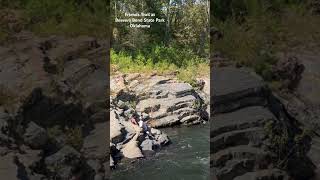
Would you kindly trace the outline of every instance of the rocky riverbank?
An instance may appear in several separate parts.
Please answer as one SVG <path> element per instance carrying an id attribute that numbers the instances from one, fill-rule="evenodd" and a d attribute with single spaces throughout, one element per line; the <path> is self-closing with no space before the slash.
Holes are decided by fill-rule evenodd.
<path id="1" fill-rule="evenodd" d="M 35 36 L 31 33 L 22 31 L 21 33 L 16 34 L 11 37 L 11 43 L 0 46 L 0 142 L 0 179 L 75 179 L 79 178 L 90 179 L 107 179 L 109 168 L 109 149 L 107 144 L 109 133 L 105 95 L 108 84 L 105 61 L 108 44 L 107 40 L 99 40 L 89 37 L 68 38 L 56 36 L 42 38 Z"/>
<path id="2" fill-rule="evenodd" d="M 287 107 L 279 97 L 270 91 L 267 85 L 260 77 L 248 70 L 229 67 L 217 68 L 212 70 L 211 79 L 213 85 L 213 94 L 211 97 L 211 102 L 212 116 L 210 121 L 211 129 L 211 172 L 213 179 L 235 180 L 262 179 L 311 179 L 314 175 L 315 165 L 308 156 L 311 144 L 311 136 L 303 127 L 296 118 L 288 113 Z"/>
<path id="3" fill-rule="evenodd" d="M 180 82 L 173 77 L 160 76 L 155 74 L 151 75 L 135 74 L 118 74 L 111 77 L 111 126 L 110 139 L 111 157 L 114 161 L 109 165 L 113 167 L 117 161 L 123 158 L 133 159 L 152 156 L 164 146 L 169 145 L 170 137 L 157 128 L 170 127 L 180 125 L 191 125 L 204 123 L 208 120 L 208 84 L 202 80 L 198 82 L 201 89 L 192 87 L 189 83 Z M 135 113 L 143 114 L 147 123 L 151 128 L 151 132 L 155 138 L 150 138 L 142 133 L 140 129 L 128 120 Z M 205 88 L 206 92 L 202 91 Z"/>

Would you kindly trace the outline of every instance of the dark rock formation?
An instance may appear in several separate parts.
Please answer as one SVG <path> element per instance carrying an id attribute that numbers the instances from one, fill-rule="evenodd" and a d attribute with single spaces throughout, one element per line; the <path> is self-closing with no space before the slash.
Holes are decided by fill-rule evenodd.
<path id="1" fill-rule="evenodd" d="M 108 163 L 109 150 L 108 143 L 109 130 L 107 114 L 106 93 L 108 80 L 105 62 L 107 41 L 102 41 L 89 37 L 67 38 L 55 36 L 43 38 L 37 37 L 31 33 L 22 31 L 12 37 L 12 43 L 5 46 L 0 46 L 0 135 L 0 164 L 1 168 L 0 177 L 7 177 L 14 180 L 18 176 L 23 179 L 39 179 L 43 178 L 52 179 L 92 179 L 96 178 L 107 179 L 108 175 L 104 164 Z"/>
<path id="2" fill-rule="evenodd" d="M 290 56 L 295 56 L 304 67 L 304 71 L 301 75 L 301 79 L 298 84 L 296 88 L 293 92 L 289 93 L 285 92 L 278 92 L 277 97 L 285 107 L 289 115 L 293 117 L 302 124 L 304 128 L 313 136 L 311 144 L 311 148 L 308 154 L 313 163 L 317 167 L 316 174 L 314 179 L 319 179 L 320 175 L 320 164 L 319 149 L 320 145 L 319 136 L 320 131 L 319 130 L 320 124 L 319 120 L 320 114 L 320 100 L 319 96 L 320 88 L 320 74 L 319 70 L 320 66 L 319 57 L 319 53 L 306 51 L 300 52 L 295 52 Z"/>
<path id="3" fill-rule="evenodd" d="M 310 179 L 313 175 L 314 167 L 306 154 L 310 147 L 310 137 L 304 134 L 298 125 L 297 121 L 289 115 L 283 105 L 269 90 L 266 84 L 255 74 L 247 70 L 231 68 L 221 68 L 213 69 L 211 75 L 212 84 L 214 84 L 212 91 L 211 104 L 212 115 L 210 120 L 211 126 L 211 158 L 210 163 L 212 179 L 222 180 L 245 179 L 268 179 L 272 180 L 279 179 Z"/>

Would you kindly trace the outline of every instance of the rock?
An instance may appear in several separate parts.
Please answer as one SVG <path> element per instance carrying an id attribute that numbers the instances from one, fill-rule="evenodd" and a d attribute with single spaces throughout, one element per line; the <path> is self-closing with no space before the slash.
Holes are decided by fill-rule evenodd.
<path id="1" fill-rule="evenodd" d="M 111 164 L 108 166 L 113 167 L 115 166 L 115 163 L 112 157 L 112 156 L 109 157 L 110 163 Z"/>
<path id="2" fill-rule="evenodd" d="M 116 115 L 114 111 L 111 111 L 110 114 L 110 136 L 111 142 L 115 143 L 115 144 L 123 140 L 123 138 L 124 138 L 122 133 L 123 129 L 123 127 L 119 122 L 116 117 Z"/>
<path id="3" fill-rule="evenodd" d="M 125 81 L 123 77 L 121 76 L 117 76 L 110 79 L 110 86 L 111 96 L 112 94 L 114 95 L 118 94 L 121 91 L 126 88 Z"/>
<path id="4" fill-rule="evenodd" d="M 6 130 L 8 127 L 8 121 L 10 118 L 10 117 L 7 113 L 3 112 L 0 110 L 0 128 L 1 132 L 7 131 Z M 1 106 L 0 108 L 1 110 Z"/>
<path id="5" fill-rule="evenodd" d="M 139 158 L 151 156 L 155 154 L 155 150 L 161 147 L 169 144 L 170 140 L 166 134 L 154 128 L 172 126 L 182 124 L 192 124 L 199 123 L 205 120 L 203 114 L 198 112 L 205 111 L 206 107 L 206 103 L 208 103 L 208 95 L 200 96 L 190 84 L 181 82 L 161 76 L 153 75 L 150 76 L 137 74 L 135 75 L 124 75 L 118 74 L 111 78 L 113 82 L 123 81 L 120 77 L 124 78 L 124 87 L 119 91 L 111 96 L 111 126 L 116 128 L 111 128 L 114 134 L 109 138 L 117 137 L 124 137 L 120 140 L 116 141 L 112 141 L 114 145 L 111 155 L 113 160 L 111 166 L 113 166 L 119 159 L 120 154 L 117 150 L 121 151 L 121 155 L 127 158 Z M 128 120 L 133 114 L 143 115 L 144 119 L 147 123 L 154 138 L 150 139 L 142 133 L 140 128 Z"/>
<path id="6" fill-rule="evenodd" d="M 136 135 L 135 136 L 135 137 L 126 144 L 124 146 L 122 150 L 121 148 L 121 151 L 124 157 L 131 159 L 137 158 L 141 158 L 144 157 L 138 145 L 138 141 L 136 139 L 138 138 L 138 134 Z"/>
<path id="7" fill-rule="evenodd" d="M 0 177 L 4 177 L 8 179 L 17 179 L 17 172 L 18 168 L 17 167 L 14 163 L 14 156 L 11 154 L 5 156 L 1 156 L 0 165 Z"/>
<path id="8" fill-rule="evenodd" d="M 148 139 L 145 139 L 140 145 L 142 151 L 145 156 L 150 156 L 156 153 L 154 151 L 153 148 L 154 144 L 152 140 Z"/>
<path id="9" fill-rule="evenodd" d="M 21 152 L 25 150 L 26 154 L 19 154 L 19 171 L 26 172 L 29 179 L 49 178 L 48 173 L 61 179 L 69 179 L 84 175 L 83 177 L 94 177 L 93 171 L 82 157 L 101 158 L 110 152 L 108 146 L 102 146 L 105 142 L 109 132 L 105 130 L 108 119 L 106 115 L 110 112 L 106 111 L 107 101 L 102 98 L 108 88 L 107 74 L 104 61 L 105 57 L 105 49 L 108 44 L 90 37 L 67 38 L 58 36 L 44 37 L 38 37 L 29 32 L 21 32 L 14 35 L 11 42 L 0 47 L 1 62 L 0 73 L 0 93 L 6 98 L 1 102 L 0 119 L 0 155 L 7 155 L 18 148 L 12 136 L 19 138 L 19 144 Z M 64 153 L 66 134 L 58 134 L 56 140 L 49 141 L 46 130 L 56 126 L 62 129 L 81 127 L 81 134 L 87 138 L 83 140 L 84 151 L 72 161 L 66 162 L 61 162 L 61 168 L 54 165 L 47 165 L 40 161 L 21 145 L 22 141 L 33 149 L 39 149 L 44 150 L 43 158 L 48 163 L 50 159 Z M 28 166 L 32 166 L 34 157 L 39 171 L 30 176 Z M 2 107 L 11 120 L 3 120 Z M 20 178 L 26 177 L 22 174 Z M 56 171 L 49 168 L 56 168 Z M 59 143 L 58 139 L 62 139 Z"/>
<path id="10" fill-rule="evenodd" d="M 15 140 L 8 136 L 9 132 L 9 129 L 8 122 L 10 118 L 8 114 L 0 111 L 0 146 L 3 146 L 2 151 L 1 149 L 0 154 L 2 154 L 6 153 L 7 150 L 5 149 L 8 149 L 3 147 L 8 146 L 10 145 L 10 144 L 14 142 L 14 141 Z"/>
<path id="11" fill-rule="evenodd" d="M 163 127 L 170 126 L 183 123 L 184 114 L 193 114 L 199 117 L 196 113 L 195 106 L 199 100 L 195 96 L 191 95 L 187 95 L 183 96 L 179 97 L 171 96 L 166 98 L 154 99 L 153 98 L 147 99 L 141 101 L 137 104 L 136 109 L 139 112 L 144 112 L 149 114 L 151 121 L 148 123 L 153 127 Z M 192 93 L 192 91 L 181 91 L 182 95 L 184 92 L 188 93 Z M 178 92 L 173 92 L 171 93 L 175 94 Z"/>
<path id="12" fill-rule="evenodd" d="M 41 150 L 34 150 L 27 148 L 29 147 L 23 146 L 19 148 L 21 148 L 23 152 L 23 154 L 16 154 L 16 156 L 19 162 L 23 164 L 24 166 L 28 168 L 32 168 L 35 167 L 38 162 L 40 162 L 42 157 L 40 156 L 42 155 Z"/>
<path id="13" fill-rule="evenodd" d="M 90 118 L 93 122 L 94 123 L 99 123 L 106 122 L 108 120 L 107 116 L 108 118 L 108 113 L 110 113 L 106 110 L 101 110 L 103 111 L 100 111 L 92 115 Z"/>
<path id="14" fill-rule="evenodd" d="M 95 171 L 95 175 L 96 173 L 97 175 L 102 168 L 102 164 L 97 160 L 89 159 L 87 162 L 88 164 L 91 168 L 92 169 Z"/>
<path id="15" fill-rule="evenodd" d="M 82 36 L 72 39 L 62 39 L 57 41 L 55 46 L 52 47 L 48 53 L 49 58 L 54 60 L 61 59 L 65 61 L 78 58 L 83 52 L 83 51 L 87 51 L 93 49 L 98 48 L 99 46 L 96 39 L 90 37 Z"/>
<path id="16" fill-rule="evenodd" d="M 134 111 L 132 108 L 130 108 L 125 111 L 124 112 L 124 116 L 127 117 L 131 117 L 133 115 Z"/>
<path id="17" fill-rule="evenodd" d="M 94 180 L 104 180 L 104 176 L 101 174 L 96 174 L 94 178 Z"/>
<path id="18" fill-rule="evenodd" d="M 320 4 L 319 0 L 310 0 L 312 1 L 308 2 L 308 7 L 312 12 L 314 14 L 318 14 L 316 15 L 320 14 Z"/>
<path id="19" fill-rule="evenodd" d="M 48 139 L 48 135 L 45 129 L 44 129 L 33 122 L 30 122 L 27 126 L 27 127 L 23 136 L 24 142 L 30 146 L 31 148 L 35 149 L 39 149 L 44 147 L 47 143 Z"/>
<path id="20" fill-rule="evenodd" d="M 162 134 L 161 133 L 161 131 L 157 129 L 153 128 L 151 128 L 150 132 L 151 130 L 151 134 L 158 135 Z"/>
<path id="21" fill-rule="evenodd" d="M 157 141 L 162 145 L 165 145 L 169 143 L 170 141 L 167 135 L 165 134 L 161 134 L 157 137 Z"/>
<path id="22" fill-rule="evenodd" d="M 211 74 L 212 84 L 215 84 L 211 101 L 211 115 L 210 124 L 211 128 L 210 135 L 210 152 L 211 156 L 210 161 L 210 167 L 217 180 L 224 179 L 230 180 L 237 179 L 296 179 L 310 179 L 313 171 L 313 167 L 307 159 L 306 154 L 292 151 L 293 147 L 290 142 L 294 140 L 295 136 L 299 136 L 299 127 L 296 126 L 298 122 L 287 114 L 285 107 L 277 97 L 273 95 L 262 80 L 257 75 L 247 70 L 228 68 L 215 68 Z M 286 147 L 280 149 L 283 155 L 279 154 L 279 149 L 274 147 L 275 143 L 271 137 L 275 136 L 275 131 L 281 138 L 286 134 L 290 134 L 282 144 Z M 286 160 L 286 167 L 290 167 L 284 171 L 280 171 L 272 168 L 278 166 L 279 162 L 275 159 L 287 158 L 288 153 L 298 154 L 292 156 Z M 299 168 L 296 161 L 301 161 Z M 302 146 L 309 147 L 308 142 Z M 301 156 L 305 158 L 297 158 Z"/>
<path id="23" fill-rule="evenodd" d="M 301 78 L 302 78 L 302 74 L 305 68 L 303 64 L 298 61 L 297 57 L 291 56 L 292 57 L 288 57 L 284 58 L 277 62 L 277 64 L 272 68 L 272 72 L 276 79 L 282 82 L 282 83 L 284 87 L 282 87 L 290 90 L 294 90 L 297 86 L 298 85 Z"/>
<path id="24" fill-rule="evenodd" d="M 54 154 L 50 156 L 46 157 L 44 161 L 48 171 L 58 177 L 64 180 L 66 180 L 75 177 L 88 177 L 94 176 L 94 170 L 90 168 L 90 166 L 86 164 L 86 162 L 82 158 L 80 153 L 78 152 L 73 148 L 69 146 L 64 146 L 64 147 Z"/>
<path id="25" fill-rule="evenodd" d="M 222 68 L 217 68 L 212 71 L 211 77 L 211 84 L 215 83 L 218 85 L 213 86 L 212 94 L 210 99 L 211 105 L 210 109 L 215 113 L 220 113 L 229 112 L 246 106 L 255 105 L 262 105 L 262 106 L 266 104 L 265 100 L 266 100 L 267 93 L 266 84 L 262 80 L 262 79 L 255 74 L 249 71 L 243 69 L 239 69 L 227 67 Z"/>
<path id="26" fill-rule="evenodd" d="M 104 171 L 105 175 L 103 175 L 107 178 L 110 177 L 110 167 L 107 165 L 110 163 L 106 162 L 102 165 L 104 166 Z"/>
<path id="27" fill-rule="evenodd" d="M 94 130 L 91 131 L 89 135 L 84 138 L 84 140 L 82 150 L 83 153 L 86 158 L 99 159 L 103 159 L 109 150 L 109 149 L 107 146 L 107 137 L 109 129 L 108 127 L 108 123 L 104 122 L 105 123 L 98 123 L 93 126 L 95 126 Z"/>
<path id="28" fill-rule="evenodd" d="M 46 165 L 51 166 L 56 166 L 60 164 L 68 163 L 70 161 L 74 161 L 78 162 L 80 157 L 80 153 L 73 148 L 69 146 L 66 145 L 56 153 L 50 156 L 45 158 L 45 161 Z"/>
<path id="29" fill-rule="evenodd" d="M 283 171 L 278 169 L 272 169 L 268 170 L 262 170 L 255 172 L 249 172 L 244 174 L 244 175 L 236 177 L 234 180 L 256 180 L 260 179 L 273 180 L 279 180 L 277 179 L 287 180 L 289 179 L 288 175 Z"/>

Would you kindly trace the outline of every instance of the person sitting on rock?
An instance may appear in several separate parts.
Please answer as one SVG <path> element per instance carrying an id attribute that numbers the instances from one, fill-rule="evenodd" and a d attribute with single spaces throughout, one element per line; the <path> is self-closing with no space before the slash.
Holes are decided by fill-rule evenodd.
<path id="1" fill-rule="evenodd" d="M 142 128 L 143 132 L 147 134 L 149 136 L 153 137 L 149 130 L 149 128 L 146 123 L 145 123 L 143 119 L 144 119 L 143 115 L 141 115 L 139 119 L 139 122 L 138 123 L 140 128 Z"/>
<path id="2" fill-rule="evenodd" d="M 137 121 L 134 115 L 135 114 L 132 114 L 129 120 L 131 120 L 129 121 L 135 125 L 138 125 Z"/>

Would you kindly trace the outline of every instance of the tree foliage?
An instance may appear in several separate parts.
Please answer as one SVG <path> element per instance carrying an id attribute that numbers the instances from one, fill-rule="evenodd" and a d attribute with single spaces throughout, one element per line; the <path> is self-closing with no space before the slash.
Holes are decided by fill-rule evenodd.
<path id="1" fill-rule="evenodd" d="M 124 13 L 155 13 L 157 18 L 163 18 L 167 21 L 164 23 L 153 23 L 150 28 L 146 29 L 128 27 L 128 24 L 122 23 L 113 23 L 112 42 L 112 46 L 116 52 L 124 51 L 135 57 L 139 54 L 145 55 L 147 59 L 151 58 L 154 63 L 163 60 L 169 61 L 169 63 L 173 63 L 178 66 L 182 65 L 184 60 L 175 58 L 180 53 L 185 53 L 185 55 L 190 55 L 205 58 L 209 56 L 209 23 L 208 0 L 161 0 L 157 1 L 151 0 L 127 0 L 119 1 L 113 0 L 111 3 L 113 20 L 115 16 L 120 17 L 124 17 Z M 154 54 L 161 51 L 161 56 L 154 57 Z"/>

